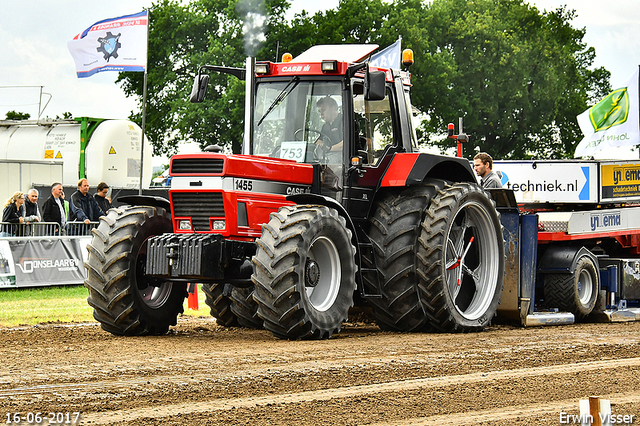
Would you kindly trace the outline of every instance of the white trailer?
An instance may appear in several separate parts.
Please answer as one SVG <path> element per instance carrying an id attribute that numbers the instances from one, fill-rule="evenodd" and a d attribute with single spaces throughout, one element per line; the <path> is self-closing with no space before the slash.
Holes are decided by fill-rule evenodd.
<path id="1" fill-rule="evenodd" d="M 37 161 L 59 162 L 63 165 L 62 182 L 64 186 L 75 187 L 80 178 L 86 177 L 93 187 L 102 181 L 106 182 L 113 188 L 127 188 L 136 189 L 140 187 L 140 171 L 142 155 L 141 128 L 136 124 L 127 120 L 108 120 L 83 117 L 72 120 L 32 121 L 0 121 L 0 160 Z M 145 138 L 143 169 L 143 188 L 148 188 L 151 180 L 152 170 L 152 148 Z M 32 177 L 28 182 L 23 180 L 21 187 L 10 189 L 26 191 L 33 183 L 53 183 L 49 176 Z"/>

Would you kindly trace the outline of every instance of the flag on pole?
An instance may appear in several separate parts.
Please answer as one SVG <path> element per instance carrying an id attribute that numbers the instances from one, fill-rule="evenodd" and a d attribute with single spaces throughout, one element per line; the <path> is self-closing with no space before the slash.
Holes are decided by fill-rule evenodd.
<path id="1" fill-rule="evenodd" d="M 144 11 L 139 13 L 100 21 L 94 24 L 68 42 L 68 48 L 75 61 L 78 78 L 85 78 L 99 72 L 110 71 L 135 71 L 144 72 L 147 65 L 148 11 Z"/>
<path id="2" fill-rule="evenodd" d="M 401 69 L 401 39 L 398 39 L 396 42 L 379 52 L 371 56 L 370 65 L 383 68 Z"/>
<path id="3" fill-rule="evenodd" d="M 639 81 L 639 72 L 637 71 L 626 81 L 624 86 L 612 92 L 595 105 L 584 112 L 577 117 L 578 123 L 585 136 L 577 147 L 573 157 L 589 156 L 605 148 L 611 147 L 632 146 L 640 144 L 640 131 L 639 126 L 640 118 L 638 85 Z"/>

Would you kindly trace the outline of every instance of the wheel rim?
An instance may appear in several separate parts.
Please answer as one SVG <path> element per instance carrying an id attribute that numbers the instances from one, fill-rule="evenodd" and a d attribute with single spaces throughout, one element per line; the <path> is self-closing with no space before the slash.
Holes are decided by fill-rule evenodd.
<path id="1" fill-rule="evenodd" d="M 468 201 L 462 205 L 451 222 L 447 233 L 445 255 L 445 276 L 447 282 L 446 286 L 458 313 L 468 320 L 476 320 L 482 317 L 490 307 L 496 291 L 500 264 L 499 259 L 495 258 L 500 252 L 493 221 L 485 207 L 476 201 Z"/>
<path id="2" fill-rule="evenodd" d="M 149 308 L 156 309 L 162 307 L 166 303 L 170 296 L 173 283 L 169 281 L 163 282 L 146 276 L 146 250 L 141 250 L 138 255 L 136 269 L 136 289 L 139 297 Z M 146 240 L 142 247 L 146 247 Z"/>
<path id="3" fill-rule="evenodd" d="M 318 237 L 312 243 L 307 257 L 316 264 L 319 273 L 310 280 L 305 277 L 304 282 L 312 282 L 316 285 L 310 286 L 306 285 L 305 290 L 306 296 L 311 305 L 318 311 L 324 312 L 328 310 L 334 303 L 338 295 L 340 287 L 340 277 L 341 265 L 338 251 L 333 241 L 326 237 Z"/>
<path id="4" fill-rule="evenodd" d="M 579 300 L 582 305 L 588 305 L 590 301 L 592 296 L 593 282 L 591 274 L 588 271 L 582 270 L 578 277 L 578 296 Z"/>

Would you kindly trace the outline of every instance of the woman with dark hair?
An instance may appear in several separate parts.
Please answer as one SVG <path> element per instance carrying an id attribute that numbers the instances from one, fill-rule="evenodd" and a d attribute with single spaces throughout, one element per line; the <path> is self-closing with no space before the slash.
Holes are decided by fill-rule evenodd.
<path id="1" fill-rule="evenodd" d="M 23 224 L 25 219 L 24 218 L 21 210 L 25 200 L 24 193 L 17 191 L 7 201 L 4 206 L 2 222 L 16 224 Z M 14 225 L 10 227 L 6 225 L 3 225 L 2 233 L 16 234 L 16 226 Z"/>

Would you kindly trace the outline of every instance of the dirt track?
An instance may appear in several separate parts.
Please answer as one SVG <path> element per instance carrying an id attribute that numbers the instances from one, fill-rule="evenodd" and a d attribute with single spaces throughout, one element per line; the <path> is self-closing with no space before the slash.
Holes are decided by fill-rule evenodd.
<path id="1" fill-rule="evenodd" d="M 528 329 L 497 325 L 482 333 L 461 335 L 388 333 L 368 324 L 347 324 L 339 335 L 327 341 L 280 341 L 265 331 L 222 328 L 211 318 L 182 318 L 168 336 L 131 338 L 113 337 L 94 324 L 77 326 L 49 325 L 15 329 L 0 329 L 0 414 L 6 423 L 8 413 L 79 413 L 82 424 L 99 425 L 367 425 L 560 425 L 560 412 L 578 415 L 578 401 L 594 394 L 611 400 L 614 414 L 634 415 L 635 424 L 640 424 L 640 323 L 594 324 Z"/>

